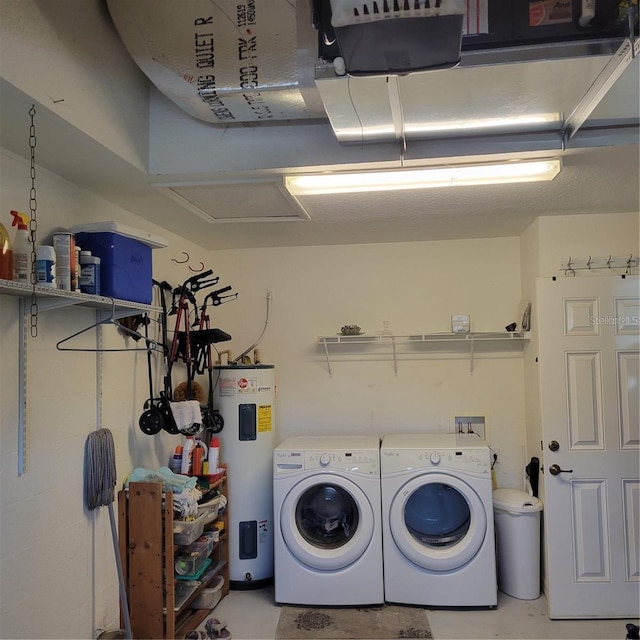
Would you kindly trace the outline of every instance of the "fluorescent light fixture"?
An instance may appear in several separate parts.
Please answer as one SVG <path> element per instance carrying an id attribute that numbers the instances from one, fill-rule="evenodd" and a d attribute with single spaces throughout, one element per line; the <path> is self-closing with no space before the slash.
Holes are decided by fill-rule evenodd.
<path id="1" fill-rule="evenodd" d="M 289 175 L 284 177 L 285 188 L 294 196 L 349 193 L 476 185 L 542 181 L 550 181 L 560 172 L 561 164 L 559 159 L 528 161 L 513 161 L 496 164 L 454 165 L 445 167 L 375 171 Z"/>
<path id="2" fill-rule="evenodd" d="M 405 124 L 405 134 L 409 135 L 435 132 L 490 129 L 498 128 L 511 129 L 515 131 L 524 127 L 535 128 L 547 126 L 551 123 L 558 123 L 561 119 L 560 114 L 553 113 L 493 118 L 460 120 L 449 120 L 445 122 L 409 122 Z"/>

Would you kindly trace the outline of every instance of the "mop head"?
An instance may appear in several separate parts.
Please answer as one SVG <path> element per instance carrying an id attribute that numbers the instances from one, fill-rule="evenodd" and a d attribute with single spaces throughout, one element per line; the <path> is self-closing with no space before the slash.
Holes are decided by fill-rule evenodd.
<path id="1" fill-rule="evenodd" d="M 114 439 L 110 430 L 103 428 L 90 433 L 85 443 L 84 460 L 84 494 L 85 504 L 88 510 L 92 511 L 101 506 L 107 506 L 113 503 L 117 476 L 116 472 Z"/>
<path id="2" fill-rule="evenodd" d="M 192 380 L 191 387 L 191 397 L 187 397 L 187 382 L 180 383 L 175 389 L 173 393 L 173 401 L 180 402 L 188 400 L 196 400 L 201 404 L 206 404 L 204 388 L 197 382 Z"/>

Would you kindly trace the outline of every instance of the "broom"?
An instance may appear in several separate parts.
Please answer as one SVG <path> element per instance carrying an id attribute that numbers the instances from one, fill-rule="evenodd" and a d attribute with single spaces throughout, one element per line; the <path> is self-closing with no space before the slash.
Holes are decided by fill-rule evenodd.
<path id="1" fill-rule="evenodd" d="M 84 460 L 84 498 L 86 507 L 90 512 L 101 506 L 108 506 L 113 543 L 118 575 L 120 598 L 125 625 L 126 639 L 131 640 L 133 639 L 121 561 L 119 550 L 113 504 L 115 497 L 115 488 L 117 479 L 115 459 L 115 449 L 113 437 L 111 431 L 105 428 L 101 428 L 89 434 L 85 443 Z"/>

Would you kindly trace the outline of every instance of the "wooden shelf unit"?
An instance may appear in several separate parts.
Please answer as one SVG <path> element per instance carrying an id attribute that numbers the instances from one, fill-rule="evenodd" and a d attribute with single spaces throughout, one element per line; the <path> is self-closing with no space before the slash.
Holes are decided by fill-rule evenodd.
<path id="1" fill-rule="evenodd" d="M 217 519 L 223 522 L 224 527 L 209 557 L 213 560 L 210 568 L 216 568 L 207 581 L 198 586 L 175 612 L 175 588 L 177 581 L 174 574 L 174 555 L 177 547 L 174 543 L 174 528 L 173 493 L 162 491 L 162 482 L 136 482 L 129 484 L 129 489 L 118 492 L 119 530 L 119 545 L 127 594 L 133 639 L 171 639 L 181 637 L 193 630 L 209 615 L 211 610 L 192 608 L 192 603 L 206 588 L 212 586 L 217 576 L 223 576 L 222 598 L 229 593 L 228 507 L 219 513 Z M 227 473 L 212 486 L 228 496 Z M 205 524 L 205 531 L 214 524 Z"/>

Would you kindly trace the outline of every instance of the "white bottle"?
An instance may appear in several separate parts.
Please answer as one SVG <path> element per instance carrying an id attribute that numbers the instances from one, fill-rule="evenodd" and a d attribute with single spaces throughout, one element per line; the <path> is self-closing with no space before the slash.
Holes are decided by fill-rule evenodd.
<path id="1" fill-rule="evenodd" d="M 195 446 L 194 439 L 192 435 L 186 436 L 186 441 L 183 447 L 181 466 L 181 474 L 189 475 L 191 468 L 191 464 L 194 446 Z"/>
<path id="2" fill-rule="evenodd" d="M 220 444 L 219 438 L 215 436 L 211 438 L 209 445 L 208 458 L 208 471 L 210 475 L 216 475 L 219 464 Z"/>
<path id="3" fill-rule="evenodd" d="M 55 273 L 55 266 L 56 256 L 54 248 L 48 245 L 37 246 L 36 255 L 36 280 L 38 285 L 56 288 Z"/>

